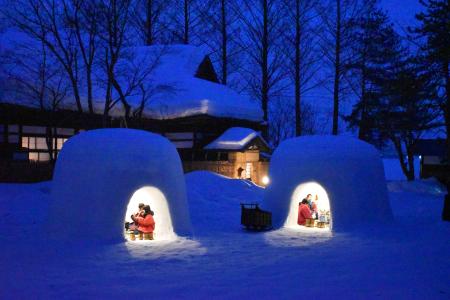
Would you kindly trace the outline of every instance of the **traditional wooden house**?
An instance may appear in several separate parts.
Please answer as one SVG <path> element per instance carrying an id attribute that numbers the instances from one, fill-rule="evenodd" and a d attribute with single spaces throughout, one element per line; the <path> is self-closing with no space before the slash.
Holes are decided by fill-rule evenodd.
<path id="1" fill-rule="evenodd" d="M 199 159 L 192 161 L 188 160 L 184 161 L 184 167 L 186 171 L 199 170 L 210 170 L 232 178 L 238 178 L 250 180 L 261 185 L 267 184 L 268 164 L 271 150 L 269 145 L 259 133 L 252 129 L 239 127 L 232 127 L 227 130 L 221 135 L 203 148 L 203 160 Z"/>
<path id="2" fill-rule="evenodd" d="M 105 127 L 123 127 L 138 128 L 162 134 L 171 140 L 177 148 L 187 171 L 205 169 L 217 172 L 232 177 L 246 177 L 261 183 L 261 178 L 267 174 L 267 167 L 258 167 L 267 161 L 267 154 L 264 158 L 260 153 L 270 153 L 270 148 L 258 133 L 266 129 L 262 119 L 262 112 L 259 105 L 218 82 L 216 73 L 209 57 L 200 48 L 183 45 L 175 45 L 166 47 L 154 46 L 136 48 L 132 65 L 141 67 L 152 64 L 152 69 L 143 83 L 148 85 L 148 90 L 153 92 L 143 103 L 143 95 L 137 91 L 129 94 L 127 99 L 134 111 L 141 109 L 140 118 L 133 116 L 124 122 L 124 109 L 119 103 L 111 110 L 106 118 L 103 114 L 105 89 L 99 86 L 94 90 L 95 100 L 95 113 L 78 112 L 70 98 L 56 109 L 49 110 L 40 108 L 29 99 L 22 99 L 19 93 L 4 93 L 0 103 L 0 181 L 30 181 L 50 178 L 53 162 L 65 141 L 73 135 L 82 131 Z M 229 148 L 219 149 L 212 146 L 220 144 L 220 137 L 225 140 L 229 134 L 227 129 L 239 127 L 239 133 L 251 136 L 250 142 L 234 149 Z M 252 163 L 252 175 L 244 176 L 236 170 L 240 167 L 246 170 L 243 161 Z M 224 168 L 213 167 L 220 164 L 229 166 Z M 241 136 L 236 136 L 235 141 L 240 141 Z M 128 62 L 121 67 L 128 67 Z M 219 143 L 213 143 L 217 138 Z"/>

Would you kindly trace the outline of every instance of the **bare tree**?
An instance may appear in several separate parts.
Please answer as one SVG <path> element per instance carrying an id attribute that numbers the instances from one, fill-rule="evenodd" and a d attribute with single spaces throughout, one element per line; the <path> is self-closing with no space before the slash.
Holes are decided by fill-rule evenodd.
<path id="1" fill-rule="evenodd" d="M 7 94 L 9 99 L 32 106 L 43 112 L 55 112 L 61 108 L 70 90 L 70 85 L 66 78 L 65 72 L 57 62 L 44 44 L 37 48 L 35 44 L 23 44 L 15 46 L 15 50 L 5 53 L 7 81 Z M 56 144 L 55 140 L 56 134 L 56 126 L 46 126 L 46 139 L 47 151 L 52 162 L 56 159 Z M 52 120 L 47 120 L 51 123 Z"/>
<path id="2" fill-rule="evenodd" d="M 296 136 L 302 135 L 301 106 L 301 99 L 304 94 L 322 84 L 322 82 L 316 76 L 321 67 L 319 63 L 322 58 L 318 46 L 318 40 L 317 36 L 320 28 L 316 21 L 317 17 L 317 10 L 318 0 L 284 0 L 285 6 L 287 13 L 288 26 L 286 26 L 284 37 L 288 43 L 285 49 L 288 60 L 287 68 L 290 72 L 290 75 L 294 84 L 295 108 L 295 132 Z"/>
<path id="3" fill-rule="evenodd" d="M 220 71 L 220 79 L 221 83 L 225 84 L 229 83 L 229 74 L 236 72 L 236 60 L 239 54 L 240 50 L 236 42 L 236 37 L 239 33 L 239 16 L 236 12 L 238 3 L 234 0 L 206 0 L 195 2 L 195 7 L 200 19 L 200 23 L 195 33 L 195 42 L 208 47 L 211 51 L 210 56 L 218 63 Z"/>
<path id="4" fill-rule="evenodd" d="M 271 113 L 269 136 L 273 147 L 277 147 L 283 140 L 296 136 L 295 127 L 296 119 L 293 113 L 295 106 L 290 97 L 286 99 L 280 98 L 275 99 L 270 105 Z M 304 135 L 311 135 L 317 133 L 317 114 L 313 107 L 307 103 L 303 103 L 301 113 L 300 119 L 302 123 L 301 125 Z"/>
<path id="5" fill-rule="evenodd" d="M 102 21 L 100 24 L 100 37 L 102 44 L 103 56 L 102 65 L 106 73 L 107 82 L 106 87 L 106 92 L 104 110 L 105 119 L 109 114 L 110 110 L 114 105 L 112 90 L 113 88 L 118 94 L 118 100 L 123 106 L 125 113 L 124 117 L 126 123 L 130 116 L 132 107 L 127 100 L 126 94 L 117 77 L 116 67 L 127 45 L 127 32 L 130 24 L 131 8 L 132 1 L 128 0 L 124 1 L 112 0 L 99 0 L 98 5 Z"/>
<path id="6" fill-rule="evenodd" d="M 281 1 L 271 0 L 254 0 L 242 2 L 242 8 L 239 12 L 243 30 L 243 34 L 240 39 L 240 44 L 245 53 L 248 63 L 240 67 L 240 72 L 246 83 L 246 88 L 254 98 L 259 99 L 263 112 L 263 120 L 268 123 L 269 117 L 269 102 L 271 98 L 279 97 L 283 96 L 283 92 L 287 90 L 289 84 L 286 79 L 288 73 L 285 66 L 286 58 L 283 51 L 279 51 L 284 46 L 282 38 L 285 19 L 283 13 Z"/>
<path id="7" fill-rule="evenodd" d="M 345 89 L 344 85 L 345 75 L 345 67 L 352 58 L 349 49 L 352 42 L 351 31 L 351 20 L 355 19 L 361 12 L 361 6 L 358 0 L 330 0 L 328 4 L 319 6 L 318 11 L 324 26 L 323 32 L 319 35 L 321 39 L 321 47 L 324 55 L 330 64 L 333 75 L 333 86 L 332 90 L 333 96 L 333 117 L 332 134 L 337 135 L 339 131 L 339 123 L 341 99 Z"/>
<path id="8" fill-rule="evenodd" d="M 195 35 L 194 32 L 201 22 L 197 9 L 198 7 L 197 2 L 201 0 L 168 0 L 172 9 L 170 11 L 168 15 L 168 22 L 165 23 L 167 27 L 166 29 L 172 33 L 174 42 L 180 42 L 184 44 L 191 44 L 192 40 Z"/>
<path id="9" fill-rule="evenodd" d="M 44 44 L 65 70 L 70 81 L 78 112 L 83 112 L 83 108 L 79 82 L 80 69 L 79 60 L 79 49 L 76 35 L 72 27 L 67 25 L 63 6 L 58 1 L 52 0 L 20 0 L 13 2 L 10 6 L 9 17 L 13 24 L 23 32 L 40 43 Z"/>
<path id="10" fill-rule="evenodd" d="M 132 13 L 131 22 L 142 42 L 146 45 L 150 45 L 164 41 L 164 35 L 167 28 L 164 17 L 167 13 L 170 1 L 162 0 L 137 0 L 132 8 Z"/>
<path id="11" fill-rule="evenodd" d="M 84 108 L 83 103 L 86 99 L 88 113 L 94 113 L 93 96 L 93 70 L 98 43 L 98 34 L 99 12 L 95 1 L 79 0 L 19 0 L 14 2 L 7 8 L 9 18 L 17 28 L 39 43 L 43 43 L 63 67 L 71 83 L 72 91 L 78 112 L 83 112 Z M 88 90 L 87 95 L 83 100 L 84 89 Z"/>
<path id="12" fill-rule="evenodd" d="M 87 97 L 88 109 L 90 113 L 94 113 L 93 98 L 93 70 L 98 43 L 98 34 L 99 12 L 98 8 L 93 1 L 81 0 L 63 0 L 61 3 L 64 9 L 64 15 L 68 24 L 74 31 L 79 51 L 84 65 L 85 79 L 87 91 Z"/>

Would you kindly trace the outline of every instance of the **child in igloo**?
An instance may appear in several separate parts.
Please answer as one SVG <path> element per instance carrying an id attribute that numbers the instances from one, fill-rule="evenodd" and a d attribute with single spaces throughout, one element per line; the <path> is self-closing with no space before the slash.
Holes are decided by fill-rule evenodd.
<path id="1" fill-rule="evenodd" d="M 135 222 L 136 229 L 139 234 L 139 239 L 149 240 L 153 240 L 153 234 L 155 227 L 155 222 L 153 217 L 154 213 L 151 209 L 149 205 L 144 205 L 142 210 L 137 214 L 131 215 L 131 219 Z M 130 239 L 135 241 L 135 231 L 130 232 Z"/>

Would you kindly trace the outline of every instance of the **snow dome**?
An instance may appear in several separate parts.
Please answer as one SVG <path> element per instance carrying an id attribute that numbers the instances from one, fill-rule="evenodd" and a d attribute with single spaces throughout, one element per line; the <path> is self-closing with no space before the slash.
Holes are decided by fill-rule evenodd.
<path id="1" fill-rule="evenodd" d="M 130 215 L 138 210 L 138 203 L 149 204 L 154 212 L 155 226 L 155 240 L 172 239 L 178 235 L 184 236 L 192 234 L 186 196 L 184 176 L 179 156 L 174 146 L 166 139 L 158 135 L 143 131 L 128 129 L 102 129 L 84 132 L 69 139 L 64 145 L 58 157 L 54 172 L 52 193 L 53 201 L 49 217 L 49 233 L 57 238 L 78 239 L 92 239 L 104 241 L 124 241 L 124 223 Z"/>
<path id="2" fill-rule="evenodd" d="M 334 231 L 353 228 L 363 224 L 385 222 L 392 219 L 383 167 L 379 152 L 371 145 L 353 138 L 337 136 L 305 136 L 284 141 L 275 151 L 272 157 L 269 170 L 269 175 L 271 182 L 265 193 L 265 208 L 272 212 L 273 223 L 274 227 L 298 227 L 297 220 L 299 202 L 309 194 L 318 197 L 318 209 L 329 210 L 331 217 L 330 226 Z"/>

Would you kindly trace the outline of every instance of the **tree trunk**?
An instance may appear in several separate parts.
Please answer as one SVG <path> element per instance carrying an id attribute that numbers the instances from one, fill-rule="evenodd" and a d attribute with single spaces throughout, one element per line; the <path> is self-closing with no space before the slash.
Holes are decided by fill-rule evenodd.
<path id="1" fill-rule="evenodd" d="M 445 115 L 446 134 L 447 154 L 447 169 L 450 169 L 450 77 L 449 62 L 445 61 L 443 65 L 444 76 L 446 76 L 446 86 L 445 90 L 446 94 L 445 112 L 444 117 Z M 450 192 L 450 179 L 448 175 L 447 176 L 446 180 L 447 190 L 449 194 Z"/>
<path id="2" fill-rule="evenodd" d="M 359 139 L 367 141 L 368 139 L 367 112 L 367 107 L 366 90 L 366 86 L 365 82 L 366 74 L 365 68 L 364 67 L 362 72 L 361 87 L 361 119 L 359 128 L 358 137 Z"/>
<path id="3" fill-rule="evenodd" d="M 262 48 L 262 65 L 261 63 L 262 71 L 262 80 L 261 93 L 261 97 L 263 113 L 263 119 L 267 124 L 268 120 L 268 116 L 269 86 L 268 62 L 268 4 L 267 0 L 263 0 L 263 25 Z M 264 137 L 267 137 L 268 132 L 266 132 Z"/>
<path id="4" fill-rule="evenodd" d="M 109 112 L 112 100 L 111 97 L 111 82 L 108 78 L 106 94 L 105 98 L 105 103 L 102 120 L 103 124 L 102 124 L 104 128 L 106 128 L 110 126 L 108 123 Z"/>
<path id="5" fill-rule="evenodd" d="M 295 51 L 295 122 L 296 136 L 300 136 L 302 134 L 301 113 L 301 91 L 300 68 L 300 60 L 301 50 L 300 46 L 301 40 L 300 15 L 300 0 L 296 0 L 296 13 L 295 17 L 296 23 Z"/>
<path id="6" fill-rule="evenodd" d="M 153 25 L 152 21 L 153 7 L 153 0 L 147 0 L 146 15 L 146 45 L 152 45 L 153 43 Z"/>
<path id="7" fill-rule="evenodd" d="M 222 27 L 221 29 L 222 33 L 222 82 L 225 86 L 227 83 L 227 69 L 228 65 L 227 52 L 227 33 L 226 12 L 226 6 L 225 0 L 221 0 L 221 7 Z"/>
<path id="8" fill-rule="evenodd" d="M 401 168 L 403 173 L 406 177 L 408 181 L 410 181 L 414 180 L 414 173 L 413 160 L 414 160 L 411 149 L 407 149 L 407 163 L 405 163 L 405 158 L 402 149 L 401 141 L 395 137 L 391 137 L 391 140 L 393 143 L 397 152 Z M 409 164 L 409 169 L 408 167 Z M 412 174 L 411 172 L 412 169 Z"/>
<path id="9" fill-rule="evenodd" d="M 406 175 L 408 181 L 414 181 L 415 179 L 415 175 L 414 160 L 414 156 L 413 154 L 411 145 L 407 145 L 407 157 L 409 168 L 409 169 Z"/>
<path id="10" fill-rule="evenodd" d="M 190 0 L 184 0 L 184 40 L 184 44 L 189 44 L 189 5 L 188 1 Z"/>
<path id="11" fill-rule="evenodd" d="M 340 0 L 337 0 L 336 31 L 335 55 L 335 65 L 334 88 L 334 93 L 333 100 L 334 104 L 333 111 L 333 123 L 332 134 L 337 136 L 338 132 L 339 112 L 339 97 L 340 79 L 341 65 L 340 67 L 341 37 L 341 7 Z"/>
<path id="12" fill-rule="evenodd" d="M 90 114 L 94 114 L 93 100 L 92 83 L 92 65 L 87 65 L 86 68 L 87 83 L 88 97 L 88 106 L 89 112 Z"/>
<path id="13" fill-rule="evenodd" d="M 78 88 L 76 79 L 71 75 L 70 74 L 70 79 L 72 86 L 76 103 L 78 112 L 81 113 L 83 112 L 82 104 L 81 103 L 81 99 Z"/>

